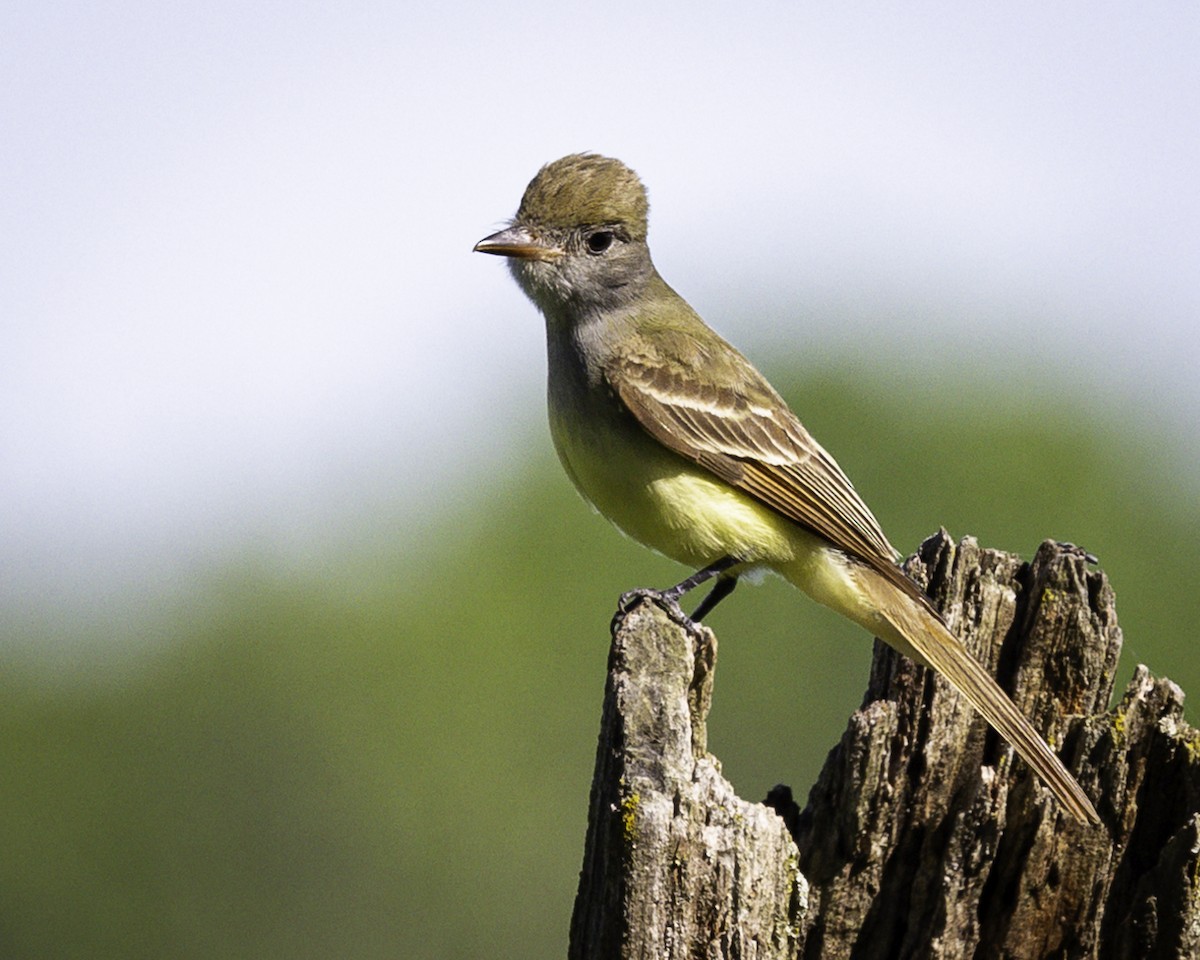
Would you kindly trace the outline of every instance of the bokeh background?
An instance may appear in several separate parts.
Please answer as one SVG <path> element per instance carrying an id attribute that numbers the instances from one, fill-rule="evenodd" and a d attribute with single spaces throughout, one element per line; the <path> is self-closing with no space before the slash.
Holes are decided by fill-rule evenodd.
<path id="1" fill-rule="evenodd" d="M 472 255 L 470 245 L 505 221 L 540 163 L 585 148 L 622 157 L 649 183 L 655 259 L 667 279 L 767 372 L 853 478 L 901 550 L 939 527 L 1029 556 L 1044 537 L 1076 541 L 1098 555 L 1115 586 L 1127 641 L 1120 682 L 1138 661 L 1200 692 L 1196 650 L 1200 391 L 1200 12 L 1183 4 L 659 4 L 131 3 L 8 4 L 0 12 L 0 956 L 9 957 L 561 957 L 580 859 L 612 604 L 624 588 L 672 583 L 683 571 L 618 537 L 576 498 L 554 462 L 544 424 L 542 323 L 495 259 Z M 711 618 L 722 644 L 710 744 L 745 797 L 787 781 L 803 796 L 865 687 L 870 642 L 777 582 L 741 591 Z"/>

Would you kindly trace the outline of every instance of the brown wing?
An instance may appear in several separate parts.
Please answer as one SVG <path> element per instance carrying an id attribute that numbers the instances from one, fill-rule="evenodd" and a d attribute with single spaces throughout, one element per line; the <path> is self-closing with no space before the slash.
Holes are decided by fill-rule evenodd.
<path id="1" fill-rule="evenodd" d="M 705 375 L 703 357 L 694 357 L 688 367 L 647 357 L 617 359 L 605 370 L 609 384 L 643 428 L 667 447 L 703 467 L 881 572 L 917 597 L 921 591 L 894 565 L 898 554 L 836 461 L 815 441 L 783 401 L 745 359 L 729 348 L 731 354 L 720 357 L 734 366 L 723 370 L 722 382 L 734 381 L 734 386 L 719 385 Z"/>

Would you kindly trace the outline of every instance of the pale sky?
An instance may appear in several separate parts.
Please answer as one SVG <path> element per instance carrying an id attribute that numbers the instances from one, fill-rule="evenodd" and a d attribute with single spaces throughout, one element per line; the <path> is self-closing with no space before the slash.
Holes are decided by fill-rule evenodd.
<path id="1" fill-rule="evenodd" d="M 512 431 L 540 425 L 544 363 L 540 321 L 497 260 L 470 254 L 471 245 L 510 216 L 540 163 L 585 148 L 621 157 L 641 173 L 651 192 L 651 242 L 660 270 L 710 321 L 758 360 L 859 349 L 884 364 L 919 357 L 987 372 L 1034 363 L 1108 402 L 1175 425 L 1184 447 L 1200 412 L 1200 11 L 1187 4 L 738 4 L 279 4 L 218 2 L 201 5 L 6 4 L 0 14 L 0 602 L 10 612 L 86 604 L 114 589 L 179 587 L 248 545 L 289 562 L 337 530 L 341 518 L 389 498 L 408 501 L 415 517 L 446 508 L 444 486 L 481 447 L 495 460 Z"/>

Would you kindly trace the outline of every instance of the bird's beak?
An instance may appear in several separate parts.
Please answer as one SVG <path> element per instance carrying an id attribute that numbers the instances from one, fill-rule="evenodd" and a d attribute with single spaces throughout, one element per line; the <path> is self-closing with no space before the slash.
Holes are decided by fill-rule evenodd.
<path id="1" fill-rule="evenodd" d="M 563 255 L 561 250 L 537 237 L 524 226 L 515 225 L 484 238 L 474 246 L 473 251 L 527 260 L 552 261 Z"/>

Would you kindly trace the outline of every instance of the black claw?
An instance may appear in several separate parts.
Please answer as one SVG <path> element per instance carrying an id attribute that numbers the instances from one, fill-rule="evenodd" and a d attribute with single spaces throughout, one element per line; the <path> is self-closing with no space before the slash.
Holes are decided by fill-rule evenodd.
<path id="1" fill-rule="evenodd" d="M 1099 563 L 1098 559 L 1095 555 L 1072 543 L 1059 541 L 1056 541 L 1057 546 L 1065 552 L 1083 558 L 1087 563 L 1095 565 Z"/>
<path id="2" fill-rule="evenodd" d="M 682 609 L 676 597 L 672 596 L 670 590 L 662 591 L 646 588 L 638 588 L 622 594 L 619 599 L 617 612 L 614 616 L 612 626 L 615 630 L 618 621 L 626 615 L 633 607 L 643 602 L 651 602 L 656 604 L 668 614 L 678 624 L 692 631 L 699 629 L 699 625 L 690 618 Z"/>
<path id="3" fill-rule="evenodd" d="M 621 595 L 618 602 L 618 610 L 614 617 L 614 628 L 617 620 L 625 615 L 636 603 L 649 600 L 662 606 L 674 620 L 689 629 L 696 629 L 700 620 L 712 610 L 718 603 L 732 592 L 737 582 L 737 576 L 720 578 L 705 599 L 699 604 L 693 617 L 688 617 L 679 604 L 679 599 L 687 592 L 706 581 L 719 576 L 733 566 L 741 562 L 737 557 L 725 556 L 664 591 L 642 588 L 629 591 Z"/>
<path id="4" fill-rule="evenodd" d="M 643 601 L 648 601 L 662 603 L 669 606 L 673 604 L 678 606 L 677 601 L 668 595 L 669 591 L 660 591 L 648 588 L 638 588 L 626 592 L 621 595 L 618 602 L 618 611 L 622 614 L 628 613 L 631 608 Z"/>

